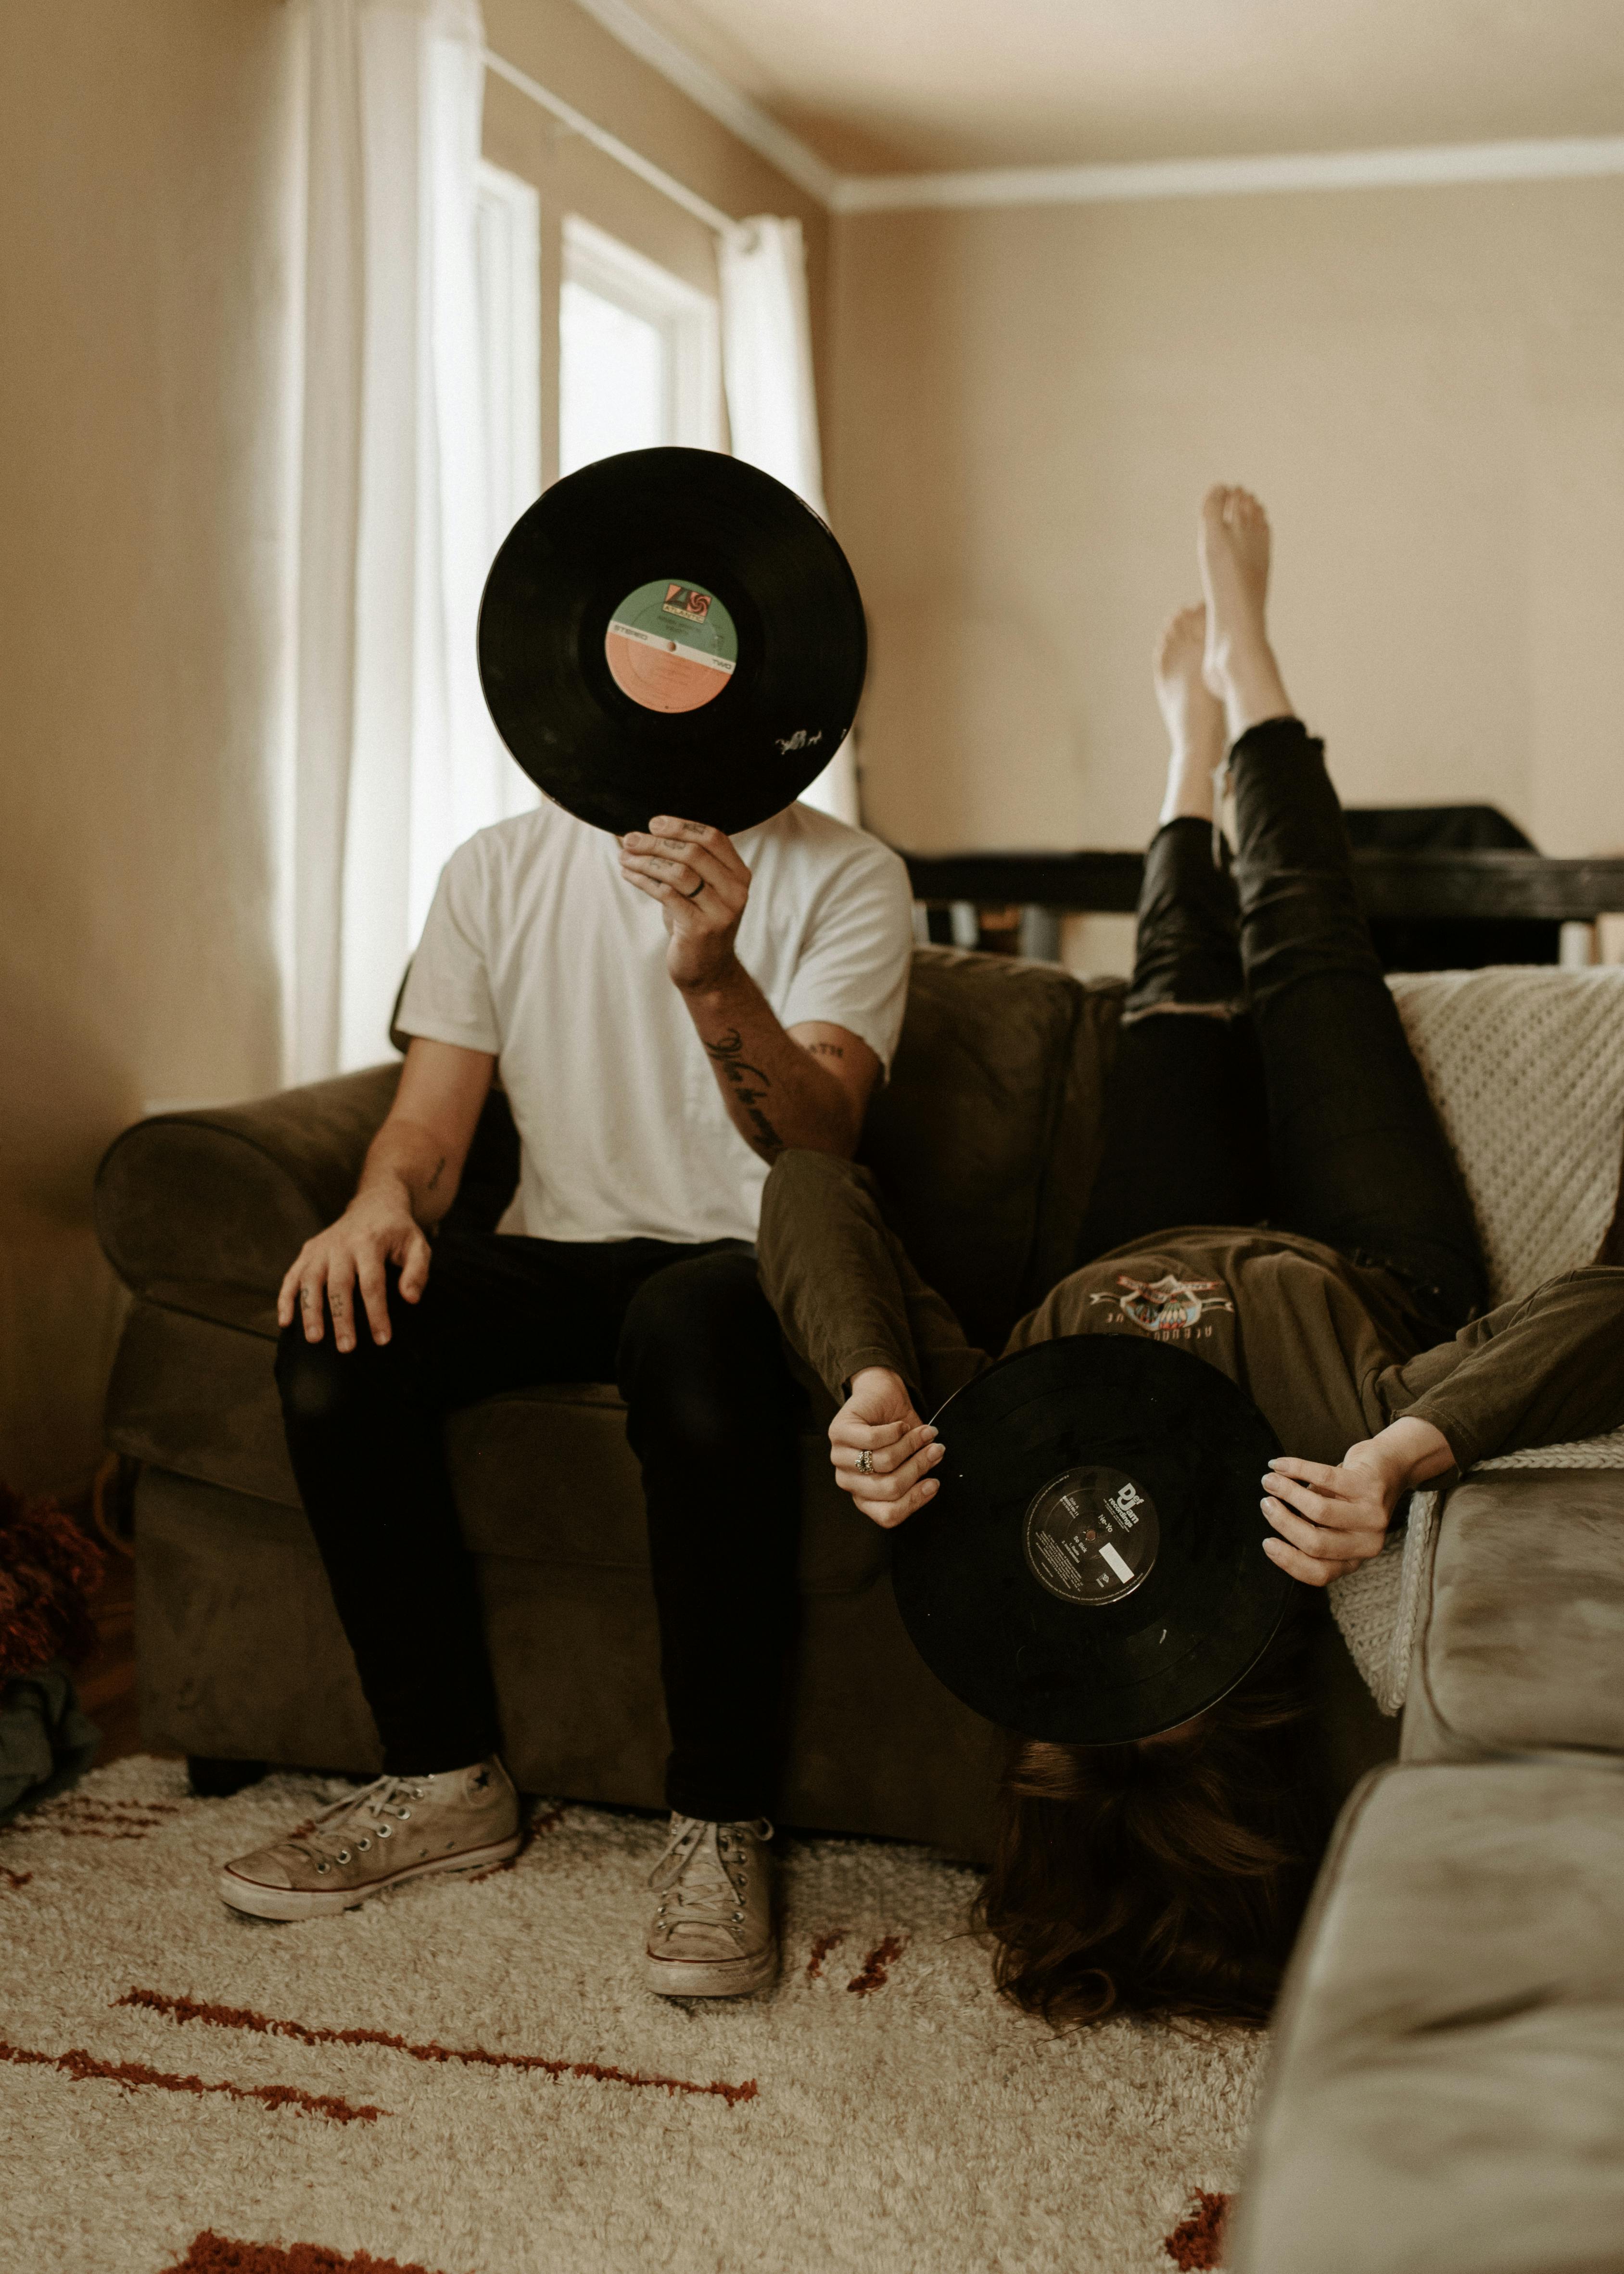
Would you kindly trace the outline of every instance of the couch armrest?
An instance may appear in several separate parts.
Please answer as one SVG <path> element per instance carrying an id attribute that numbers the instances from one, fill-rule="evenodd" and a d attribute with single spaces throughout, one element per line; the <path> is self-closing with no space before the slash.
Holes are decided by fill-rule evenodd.
<path id="1" fill-rule="evenodd" d="M 98 1168 L 94 1204 L 97 1233 L 111 1265 L 132 1291 L 177 1310 L 274 1335 L 274 1297 L 282 1278 L 304 1240 L 342 1212 L 353 1193 L 365 1153 L 394 1097 L 401 1068 L 391 1063 L 236 1106 L 156 1116 L 135 1125 L 115 1141 Z"/>
<path id="2" fill-rule="evenodd" d="M 1624 1754 L 1624 1703 L 1617 1676 L 1619 1643 L 1624 1633 L 1624 1467 L 1474 1470 L 1447 1495 L 1424 1585 L 1405 1705 L 1402 1751 L 1405 1761 L 1481 1761 L 1523 1753 Z M 1597 1440 L 1593 1449 L 1605 1458 L 1613 1441 Z"/>

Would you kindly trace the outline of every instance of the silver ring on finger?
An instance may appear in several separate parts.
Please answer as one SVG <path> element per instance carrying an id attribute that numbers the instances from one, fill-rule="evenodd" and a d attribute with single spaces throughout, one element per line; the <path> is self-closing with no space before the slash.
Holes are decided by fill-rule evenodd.
<path id="1" fill-rule="evenodd" d="M 870 1450 L 866 1448 L 859 1452 L 855 1465 L 858 1472 L 866 1475 L 873 1474 L 873 1463 Z"/>

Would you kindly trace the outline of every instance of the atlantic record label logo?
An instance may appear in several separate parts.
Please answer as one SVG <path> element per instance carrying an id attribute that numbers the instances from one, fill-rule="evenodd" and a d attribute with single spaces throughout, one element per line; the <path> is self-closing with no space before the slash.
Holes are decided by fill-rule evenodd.
<path id="1" fill-rule="evenodd" d="M 1143 1583 L 1154 1562 L 1159 1545 L 1159 1521 L 1153 1500 L 1132 1477 L 1109 1467 L 1090 1465 L 1068 1470 L 1042 1487 L 1031 1502 L 1024 1521 L 1023 1544 L 1028 1566 L 1041 1585 L 1061 1600 L 1083 1606 L 1117 1602 Z"/>
<path id="2" fill-rule="evenodd" d="M 659 578 L 635 589 L 615 608 L 605 634 L 605 655 L 611 674 L 623 692 L 644 709 L 666 713 L 689 712 L 709 704 L 724 691 L 739 658 L 736 629 L 726 606 L 709 589 L 679 579 Z"/>

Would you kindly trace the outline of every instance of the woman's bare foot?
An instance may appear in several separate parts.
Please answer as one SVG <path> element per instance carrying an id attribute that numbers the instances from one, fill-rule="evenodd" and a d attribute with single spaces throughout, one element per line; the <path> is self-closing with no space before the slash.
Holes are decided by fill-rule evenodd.
<path id="1" fill-rule="evenodd" d="M 1207 611 L 1199 604 L 1179 610 L 1165 626 L 1158 642 L 1154 666 L 1156 697 L 1169 732 L 1170 749 L 1167 788 L 1159 823 L 1186 817 L 1212 820 L 1214 802 L 1214 778 L 1223 766 L 1225 749 L 1225 714 L 1222 702 L 1207 687 L 1203 674 Z"/>
<path id="2" fill-rule="evenodd" d="M 1207 688 L 1223 703 L 1230 743 L 1262 720 L 1294 715 L 1267 637 L 1265 608 L 1270 560 L 1270 529 L 1260 502 L 1245 490 L 1219 486 L 1207 492 L 1201 511 L 1197 553 L 1207 603 L 1204 674 Z"/>

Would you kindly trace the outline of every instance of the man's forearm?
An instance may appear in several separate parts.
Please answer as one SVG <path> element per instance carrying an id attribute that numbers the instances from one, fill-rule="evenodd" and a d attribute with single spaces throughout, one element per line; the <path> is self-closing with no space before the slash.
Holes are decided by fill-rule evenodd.
<path id="1" fill-rule="evenodd" d="M 403 1203 L 418 1224 L 429 1230 L 440 1220 L 455 1198 L 460 1174 L 451 1164 L 445 1145 L 432 1132 L 406 1118 L 392 1117 L 383 1124 L 368 1151 L 357 1186 L 356 1200 L 388 1199 Z"/>
<path id="2" fill-rule="evenodd" d="M 735 960 L 718 981 L 703 988 L 680 990 L 736 1126 L 756 1152 L 771 1162 L 787 1148 L 851 1155 L 859 1132 L 849 1091 L 785 1029 L 753 979 Z"/>

